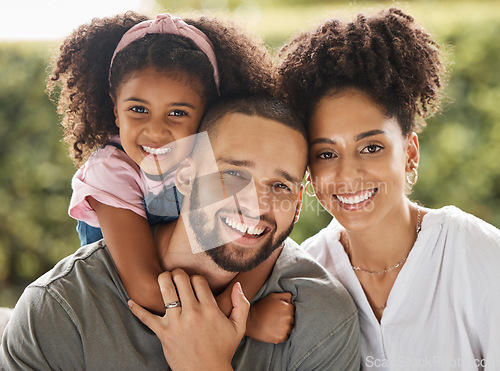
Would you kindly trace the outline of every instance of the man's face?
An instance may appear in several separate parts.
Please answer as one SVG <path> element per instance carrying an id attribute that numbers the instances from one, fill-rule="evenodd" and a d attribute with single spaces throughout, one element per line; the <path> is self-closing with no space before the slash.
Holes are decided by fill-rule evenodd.
<path id="1" fill-rule="evenodd" d="M 297 132 L 276 121 L 237 113 L 232 113 L 223 117 L 219 124 L 215 138 L 211 138 L 211 144 L 217 167 L 217 172 L 194 179 L 189 205 L 188 221 L 198 242 L 206 253 L 222 268 L 228 271 L 237 272 L 250 270 L 266 259 L 283 241 L 291 232 L 300 203 L 302 188 L 301 183 L 306 163 L 307 149 L 305 139 Z"/>

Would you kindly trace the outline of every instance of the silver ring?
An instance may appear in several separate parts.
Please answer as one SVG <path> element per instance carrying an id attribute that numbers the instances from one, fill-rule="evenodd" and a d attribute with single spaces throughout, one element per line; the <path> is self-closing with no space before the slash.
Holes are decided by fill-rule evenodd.
<path id="1" fill-rule="evenodd" d="M 181 305 L 180 301 L 175 301 L 165 304 L 165 309 L 169 309 L 179 307 L 181 307 Z"/>

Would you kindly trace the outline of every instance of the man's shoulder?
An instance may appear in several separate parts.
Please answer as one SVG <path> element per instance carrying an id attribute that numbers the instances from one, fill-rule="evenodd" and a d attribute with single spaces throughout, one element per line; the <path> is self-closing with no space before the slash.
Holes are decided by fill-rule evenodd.
<path id="1" fill-rule="evenodd" d="M 304 277 L 324 279 L 326 284 L 332 284 L 335 286 L 339 285 L 343 287 L 336 278 L 331 275 L 327 270 L 314 259 L 314 257 L 289 237 L 285 241 L 283 250 L 276 263 L 276 268 L 282 277 Z"/>
<path id="2" fill-rule="evenodd" d="M 28 286 L 17 303 L 4 334 L 3 342 L 0 348 L 0 367 L 11 370 L 24 369 L 28 363 L 35 369 L 165 369 L 166 365 L 161 349 L 161 345 L 156 336 L 150 331 L 132 314 L 127 305 L 127 296 L 108 251 L 103 240 L 83 247 L 61 261 L 50 271 Z"/>
<path id="3" fill-rule="evenodd" d="M 51 269 L 28 286 L 28 288 L 36 287 L 43 288 L 48 288 L 68 279 L 71 275 L 80 276 L 89 268 L 93 266 L 94 274 L 97 267 L 105 268 L 111 263 L 110 256 L 106 249 L 105 242 L 101 240 L 94 243 L 81 247 L 74 253 L 62 259 Z"/>
<path id="4" fill-rule="evenodd" d="M 307 308 L 311 303 L 311 310 L 321 312 L 325 310 L 334 311 L 337 319 L 341 322 L 346 318 L 350 318 L 357 313 L 357 309 L 350 295 L 344 286 L 312 257 L 309 253 L 305 252 L 296 242 L 288 238 L 281 254 L 277 261 L 271 278 L 277 286 L 282 287 L 284 291 L 296 292 L 296 300 L 309 301 L 303 303 Z"/>
<path id="5" fill-rule="evenodd" d="M 289 348 L 282 359 L 286 359 L 286 365 L 280 363 L 281 369 L 293 370 L 328 369 L 359 370 L 359 326 L 357 309 L 350 295 L 340 282 L 330 274 L 296 243 L 292 239 L 287 239 L 284 247 L 275 265 L 273 272 L 260 293 L 261 298 L 273 292 L 288 292 L 292 294 L 292 302 L 295 307 L 295 321 L 294 328 L 287 343 Z"/>

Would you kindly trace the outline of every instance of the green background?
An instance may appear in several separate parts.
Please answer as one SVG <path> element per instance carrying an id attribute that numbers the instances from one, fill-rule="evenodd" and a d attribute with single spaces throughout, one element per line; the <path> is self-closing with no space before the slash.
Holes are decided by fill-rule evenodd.
<path id="1" fill-rule="evenodd" d="M 61 258 L 74 252 L 79 246 L 74 221 L 66 214 L 71 192 L 70 182 L 75 169 L 67 154 L 54 106 L 45 93 L 45 84 L 50 59 L 56 54 L 60 40 L 49 42 L 0 43 L 0 306 L 13 306 L 25 286 L 50 268 Z M 451 203 L 499 227 L 500 223 L 500 51 L 500 3 L 496 1 L 414 1 L 396 4 L 416 18 L 441 43 L 449 64 L 449 80 L 446 88 L 447 100 L 442 113 L 429 120 L 427 129 L 420 135 L 421 157 L 418 182 L 411 197 L 429 207 L 437 208 Z M 194 12 L 181 7 L 187 5 L 203 11 L 223 12 L 261 36 L 275 56 L 280 45 L 298 31 L 310 29 L 323 20 L 332 16 L 349 19 L 361 10 L 370 13 L 394 3 L 311 1 L 277 1 L 182 0 L 160 2 L 153 13 L 167 11 L 179 14 Z M 291 237 L 300 242 L 326 225 L 331 218 L 313 199 L 305 197 L 301 218 Z"/>

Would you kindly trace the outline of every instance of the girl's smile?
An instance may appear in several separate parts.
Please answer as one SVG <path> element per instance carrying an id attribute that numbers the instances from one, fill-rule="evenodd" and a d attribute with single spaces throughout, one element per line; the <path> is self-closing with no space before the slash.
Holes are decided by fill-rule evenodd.
<path id="1" fill-rule="evenodd" d="M 157 173 L 158 161 L 161 161 L 161 172 L 167 172 L 173 168 L 191 152 L 193 140 L 184 140 L 196 133 L 205 109 L 205 101 L 200 95 L 197 81 L 180 74 L 174 75 L 151 68 L 147 68 L 134 75 L 118 88 L 115 106 L 116 125 L 120 128 L 120 136 L 124 150 L 130 157 L 148 173 Z"/>

